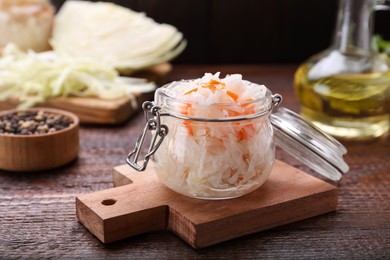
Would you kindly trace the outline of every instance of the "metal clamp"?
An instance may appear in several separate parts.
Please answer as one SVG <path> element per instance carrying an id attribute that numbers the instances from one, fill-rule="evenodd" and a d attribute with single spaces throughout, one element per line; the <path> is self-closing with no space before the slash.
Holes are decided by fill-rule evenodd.
<path id="1" fill-rule="evenodd" d="M 277 108 L 279 106 L 283 99 L 281 95 L 279 94 L 276 94 L 272 95 L 273 108 Z"/>
<path id="2" fill-rule="evenodd" d="M 133 151 L 128 154 L 126 161 L 132 168 L 138 171 L 143 171 L 146 169 L 148 162 L 150 158 L 156 151 L 159 147 L 168 133 L 168 127 L 160 122 L 160 113 L 161 107 L 154 105 L 154 103 L 149 101 L 145 101 L 142 106 L 145 114 L 146 124 L 144 128 L 142 133 L 137 140 Z M 141 165 L 137 163 L 141 151 L 148 131 L 152 131 L 152 137 L 150 145 L 147 153 L 145 156 Z"/>

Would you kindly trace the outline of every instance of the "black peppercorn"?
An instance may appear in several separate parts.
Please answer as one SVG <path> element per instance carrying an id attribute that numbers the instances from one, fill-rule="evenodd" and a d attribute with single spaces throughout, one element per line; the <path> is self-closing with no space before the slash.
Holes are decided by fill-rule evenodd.
<path id="1" fill-rule="evenodd" d="M 65 116 L 52 113 L 41 110 L 36 111 L 19 111 L 8 114 L 0 115 L 0 133 L 3 134 L 28 135 L 44 134 L 62 130 L 70 126 L 73 122 L 71 119 Z"/>

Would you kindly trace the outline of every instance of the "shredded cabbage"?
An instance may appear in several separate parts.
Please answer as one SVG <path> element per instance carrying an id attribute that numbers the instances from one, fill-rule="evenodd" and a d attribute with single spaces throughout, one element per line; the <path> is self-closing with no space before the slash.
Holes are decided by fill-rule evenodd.
<path id="1" fill-rule="evenodd" d="M 197 122 L 189 120 L 184 120 L 169 116 L 162 118 L 162 122 L 169 127 L 169 132 L 153 157 L 156 165 L 156 174 L 163 183 L 171 189 L 188 196 L 199 198 L 211 199 L 234 198 L 253 191 L 263 184 L 270 174 L 275 157 L 274 152 L 273 131 L 268 116 L 238 121 L 218 122 Z M 256 106 L 266 94 L 267 89 L 263 86 L 258 85 L 242 80 L 241 75 L 232 75 L 220 80 L 219 74 L 207 74 L 202 79 L 173 83 L 166 88 L 171 92 L 169 96 L 182 101 L 169 109 L 190 117 L 217 118 L 248 115 L 256 112 Z M 157 90 L 156 96 L 163 92 L 167 94 L 164 90 Z M 160 105 L 165 102 L 156 97 L 161 101 Z M 249 102 L 256 99 L 255 103 Z"/>
<path id="2" fill-rule="evenodd" d="M 141 79 L 125 77 L 120 77 L 117 71 L 112 67 L 88 58 L 75 58 L 64 55 L 60 55 L 53 51 L 38 53 L 31 51 L 25 53 L 12 44 L 8 44 L 3 50 L 3 54 L 0 60 L 0 100 L 15 98 L 21 102 L 18 107 L 19 109 L 30 107 L 45 101 L 50 98 L 55 97 L 81 96 L 88 97 L 96 97 L 104 99 L 115 99 L 127 96 L 131 98 L 133 106 L 137 106 L 134 94 L 154 91 L 156 87 L 154 83 Z"/>
<path id="3" fill-rule="evenodd" d="M 88 57 L 100 60 L 112 65 L 119 71 L 128 73 L 168 61 L 174 58 L 184 50 L 187 42 L 183 39 L 183 35 L 173 26 L 166 24 L 159 24 L 147 17 L 142 13 L 138 13 L 126 8 L 111 3 L 99 2 L 95 3 L 86 1 L 66 1 L 57 14 L 51 42 L 53 49 L 58 52 L 77 57 Z"/>

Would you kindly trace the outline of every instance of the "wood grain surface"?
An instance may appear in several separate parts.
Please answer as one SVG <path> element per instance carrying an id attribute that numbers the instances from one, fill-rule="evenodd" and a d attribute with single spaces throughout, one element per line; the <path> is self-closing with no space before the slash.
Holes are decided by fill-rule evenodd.
<path id="1" fill-rule="evenodd" d="M 103 243 L 109 243 L 140 234 L 146 233 L 151 231 L 168 230 L 176 234 L 194 248 L 202 248 L 235 238 L 316 216 L 337 210 L 338 196 L 338 188 L 303 172 L 283 162 L 276 160 L 269 178 L 260 188 L 244 196 L 235 199 L 215 200 L 194 199 L 172 191 L 162 184 L 155 174 L 155 165 L 150 161 L 148 167 L 143 173 L 139 173 L 126 164 L 115 167 L 113 171 L 113 180 L 116 187 L 76 197 L 76 210 L 78 220 Z M 121 186 L 124 182 L 129 184 Z"/>
<path id="2" fill-rule="evenodd" d="M 390 257 L 390 138 L 368 142 L 345 143 L 349 151 L 345 158 L 351 169 L 339 184 L 339 203 L 337 211 L 328 214 L 228 241 L 205 249 L 195 250 L 173 234 L 166 232 L 153 232 L 140 235 L 107 245 L 102 244 L 76 220 L 75 197 L 80 195 L 113 187 L 111 172 L 113 167 L 124 163 L 126 155 L 142 130 L 144 123 L 143 115 L 139 113 L 122 126 L 110 127 L 82 126 L 80 130 L 80 152 L 77 160 L 63 167 L 50 171 L 31 173 L 15 173 L 0 171 L 0 258 L 63 258 L 114 259 L 118 258 L 137 259 L 175 259 L 222 258 L 247 259 L 251 258 L 328 259 L 385 259 Z M 246 79 L 267 85 L 272 91 L 282 94 L 284 98 L 283 105 L 297 111 L 299 107 L 292 90 L 294 66 L 201 66 L 182 65 L 174 67 L 166 81 L 203 76 L 203 72 L 242 73 Z M 310 173 L 314 173 L 281 150 L 277 150 L 277 158 Z"/>

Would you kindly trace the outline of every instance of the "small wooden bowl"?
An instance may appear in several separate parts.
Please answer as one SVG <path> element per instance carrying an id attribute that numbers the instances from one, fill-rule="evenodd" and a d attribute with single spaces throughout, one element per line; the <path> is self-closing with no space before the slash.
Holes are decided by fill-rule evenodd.
<path id="1" fill-rule="evenodd" d="M 78 156 L 79 148 L 79 120 L 77 116 L 72 113 L 57 109 L 39 108 L 32 108 L 23 111 L 43 111 L 52 114 L 59 114 L 71 119 L 72 122 L 69 127 L 50 133 L 30 135 L 6 134 L 0 133 L 0 169 L 11 171 L 34 171 L 50 169 L 61 166 L 73 160 Z M 17 112 L 17 110 L 8 110 L 0 113 L 0 116 Z"/>

